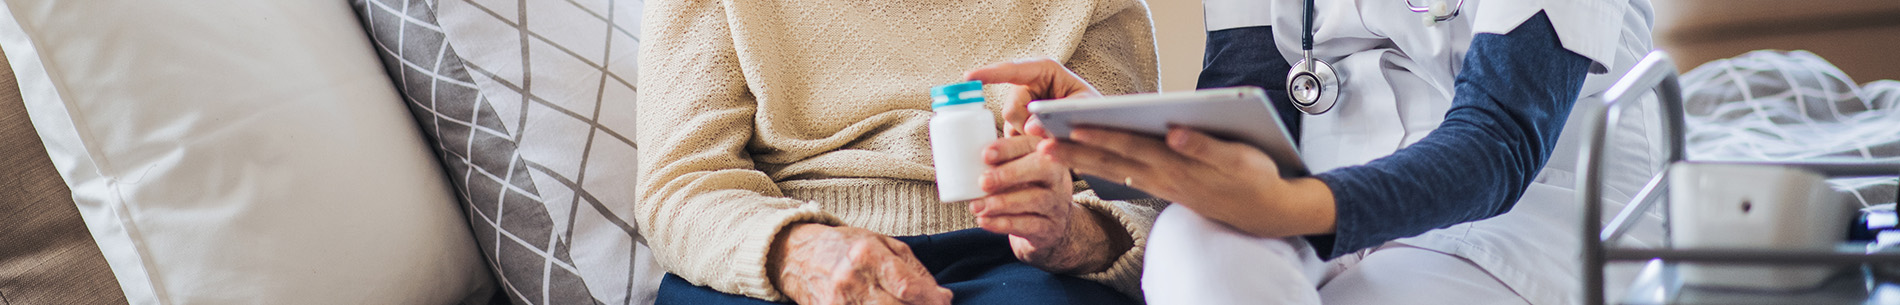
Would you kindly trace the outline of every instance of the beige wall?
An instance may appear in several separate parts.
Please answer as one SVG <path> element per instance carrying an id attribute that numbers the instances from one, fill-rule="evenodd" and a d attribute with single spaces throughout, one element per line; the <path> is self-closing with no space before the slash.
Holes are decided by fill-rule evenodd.
<path id="1" fill-rule="evenodd" d="M 1157 46 L 1159 54 L 1159 70 L 1163 91 L 1172 91 L 1193 90 L 1201 64 L 1205 37 L 1201 0 L 1148 0 L 1156 31 Z"/>
<path id="2" fill-rule="evenodd" d="M 1818 2 L 1774 0 L 1655 0 L 1657 23 L 1656 39 L 1658 47 L 1668 51 L 1677 59 L 1679 68 L 1686 71 L 1711 60 L 1732 57 L 1757 49 L 1806 50 L 1825 58 L 1857 82 L 1865 82 L 1879 79 L 1900 79 L 1900 60 L 1894 59 L 1895 49 L 1900 49 L 1900 17 L 1900 0 L 1831 0 Z"/>
<path id="3" fill-rule="evenodd" d="M 1856 80 L 1862 82 L 1878 79 L 1900 79 L 1900 60 L 1893 59 L 1892 50 L 1900 45 L 1900 23 L 1891 18 L 1869 17 L 1900 13 L 1900 0 L 1831 0 L 1828 5 L 1814 6 L 1805 2 L 1778 0 L 1651 0 L 1654 6 L 1657 46 L 1677 56 L 1680 70 L 1687 71 L 1709 60 L 1734 56 L 1754 49 L 1794 49 L 1809 50 L 1830 60 Z M 1155 24 L 1162 86 L 1163 91 L 1193 90 L 1200 66 L 1205 40 L 1201 0 L 1147 0 Z M 1737 25 L 1758 25 L 1751 28 Z"/>

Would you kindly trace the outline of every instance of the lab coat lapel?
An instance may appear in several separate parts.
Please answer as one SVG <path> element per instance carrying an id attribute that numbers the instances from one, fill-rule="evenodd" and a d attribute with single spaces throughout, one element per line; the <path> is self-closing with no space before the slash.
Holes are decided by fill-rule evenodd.
<path id="1" fill-rule="evenodd" d="M 1302 120 L 1301 155 L 1310 170 L 1315 173 L 1328 171 L 1339 167 L 1361 164 L 1392 153 L 1398 149 L 1406 133 L 1398 111 L 1398 96 L 1383 70 L 1384 57 L 1397 55 L 1388 50 L 1374 50 L 1350 54 L 1335 64 L 1343 77 L 1340 102 L 1329 112 L 1319 115 L 1311 115 Z"/>

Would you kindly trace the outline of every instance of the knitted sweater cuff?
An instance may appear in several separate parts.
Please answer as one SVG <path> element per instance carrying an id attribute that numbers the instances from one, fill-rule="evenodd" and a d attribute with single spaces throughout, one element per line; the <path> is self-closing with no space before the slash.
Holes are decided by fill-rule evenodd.
<path id="1" fill-rule="evenodd" d="M 1092 191 L 1075 194 L 1074 201 L 1095 212 L 1110 216 L 1117 220 L 1132 238 L 1133 246 L 1114 261 L 1107 270 L 1091 273 L 1077 275 L 1078 277 L 1107 285 L 1136 299 L 1143 299 L 1139 282 L 1142 274 L 1144 251 L 1147 240 L 1147 234 L 1159 213 L 1158 207 L 1119 201 L 1104 201 L 1094 195 Z"/>
<path id="2" fill-rule="evenodd" d="M 816 204 L 808 202 L 796 208 L 773 211 L 740 228 L 742 232 L 749 232 L 741 242 L 733 255 L 735 259 L 730 267 L 738 289 L 737 293 L 750 297 L 777 302 L 791 301 L 774 284 L 767 266 L 768 257 L 775 238 L 792 224 L 805 223 L 816 223 L 837 226 L 843 223 L 834 216 L 821 212 Z"/>

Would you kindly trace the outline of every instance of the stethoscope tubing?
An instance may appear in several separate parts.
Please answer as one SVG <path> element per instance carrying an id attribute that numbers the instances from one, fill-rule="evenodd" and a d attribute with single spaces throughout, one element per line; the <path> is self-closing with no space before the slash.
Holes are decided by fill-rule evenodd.
<path id="1" fill-rule="evenodd" d="M 1315 0 L 1305 0 L 1302 18 L 1301 53 L 1303 58 L 1293 66 L 1288 75 L 1286 87 L 1289 98 L 1297 109 L 1310 115 L 1319 115 L 1330 111 L 1336 104 L 1340 94 L 1340 84 L 1344 81 L 1329 64 L 1313 56 L 1313 48 L 1315 33 L 1313 25 L 1316 12 Z M 1430 13 L 1431 19 L 1428 23 L 1448 21 L 1458 16 L 1466 0 L 1457 0 L 1455 6 L 1442 8 L 1434 12 L 1434 7 L 1416 5 L 1410 0 L 1405 1 L 1408 10 L 1419 13 Z"/>

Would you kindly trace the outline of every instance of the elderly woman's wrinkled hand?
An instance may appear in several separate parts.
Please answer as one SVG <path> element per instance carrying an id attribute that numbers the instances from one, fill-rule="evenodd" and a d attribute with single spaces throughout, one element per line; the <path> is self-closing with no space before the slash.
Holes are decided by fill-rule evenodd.
<path id="1" fill-rule="evenodd" d="M 1054 272 L 1076 274 L 1104 270 L 1122 253 L 1133 245 L 1116 221 L 1098 215 L 1072 201 L 1073 185 L 1068 169 L 1057 164 L 1044 155 L 1035 153 L 1035 145 L 1043 139 L 1035 136 L 1015 136 L 999 140 L 986 149 L 983 157 L 990 167 L 982 177 L 979 184 L 989 195 L 972 202 L 970 208 L 980 227 L 992 232 L 1009 235 L 1013 251 L 1020 261 Z M 1114 238 L 1118 232 L 1123 238 Z"/>
<path id="2" fill-rule="evenodd" d="M 934 278 L 903 242 L 864 229 L 851 227 L 835 227 L 819 224 L 796 224 L 786 229 L 783 237 L 776 240 L 767 267 L 780 290 L 799 304 L 905 304 L 920 305 L 951 304 L 952 292 L 937 285 Z"/>
<path id="3" fill-rule="evenodd" d="M 989 65 L 967 72 L 964 79 L 982 81 L 987 84 L 1012 84 L 1014 88 L 1004 99 L 1003 112 L 1006 138 L 998 140 L 986 150 L 985 161 L 991 166 L 979 184 L 990 196 L 972 202 L 970 207 L 982 228 L 992 232 L 1010 235 L 1012 248 L 1020 260 L 1046 270 L 1073 274 L 1103 270 L 1132 246 L 1132 238 L 1115 220 L 1091 211 L 1072 201 L 1073 187 L 1069 169 L 1054 162 L 1045 154 L 1034 153 L 1036 143 L 1050 136 L 1027 110 L 1028 103 L 1039 100 L 1101 97 L 1100 91 L 1052 58 L 1030 58 Z"/>

